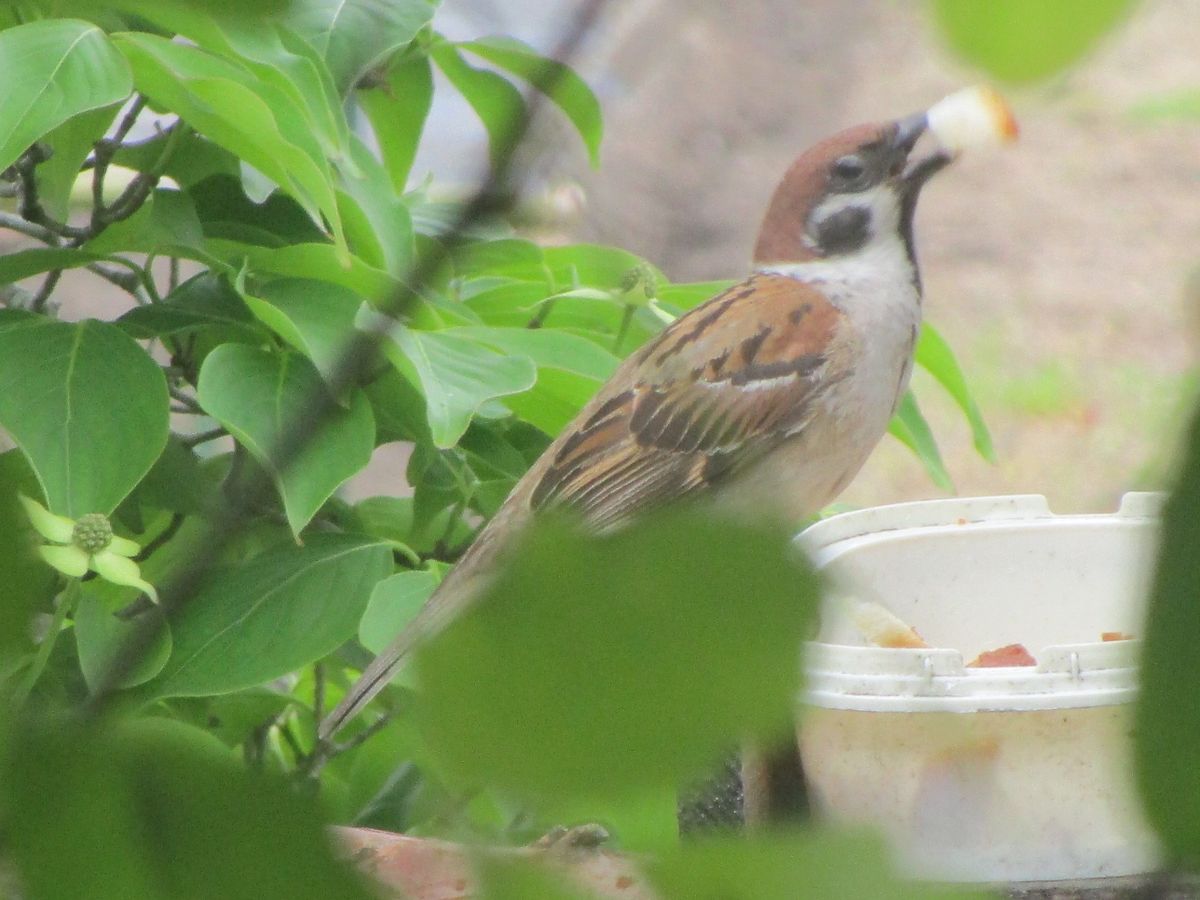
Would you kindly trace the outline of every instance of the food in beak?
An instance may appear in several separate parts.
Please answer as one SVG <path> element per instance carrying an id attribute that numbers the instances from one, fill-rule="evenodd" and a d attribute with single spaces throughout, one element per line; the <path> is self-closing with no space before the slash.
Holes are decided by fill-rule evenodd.
<path id="1" fill-rule="evenodd" d="M 974 86 L 952 93 L 935 104 L 926 111 L 928 129 L 942 147 L 953 155 L 971 147 L 1015 141 L 1018 135 L 1018 125 L 1010 107 L 998 92 L 988 86 Z"/>

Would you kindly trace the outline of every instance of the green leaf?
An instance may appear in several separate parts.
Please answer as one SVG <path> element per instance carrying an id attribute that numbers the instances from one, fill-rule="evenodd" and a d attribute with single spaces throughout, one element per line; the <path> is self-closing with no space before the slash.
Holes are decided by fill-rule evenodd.
<path id="1" fill-rule="evenodd" d="M 388 173 L 362 141 L 356 137 L 352 141 L 351 156 L 356 165 L 357 174 L 343 177 L 344 191 L 339 193 L 348 238 L 352 250 L 370 264 L 397 278 L 404 278 L 411 269 L 415 250 L 412 221 L 405 203 L 394 190 Z"/>
<path id="2" fill-rule="evenodd" d="M 489 151 L 493 166 L 499 165 L 513 149 L 513 144 L 526 116 L 525 102 L 520 92 L 506 79 L 491 71 L 473 67 L 465 61 L 454 45 L 443 42 L 435 45 L 431 51 L 432 59 L 451 83 L 464 97 L 480 119 L 488 135 Z"/>
<path id="3" fill-rule="evenodd" d="M 919 407 L 912 391 L 908 389 L 901 401 L 895 415 L 889 424 L 889 433 L 896 437 L 916 455 L 937 487 L 948 492 L 954 492 L 954 484 L 945 466 L 933 434 Z"/>
<path id="4" fill-rule="evenodd" d="M 110 513 L 150 469 L 166 442 L 168 427 L 168 397 L 163 373 L 145 351 L 113 325 L 91 320 L 70 324 L 35 316 L 0 320 L 0 424 L 27 457 L 53 511 L 74 518 L 87 513 Z"/>
<path id="5" fill-rule="evenodd" d="M 348 163 L 350 133 L 338 95 L 326 66 L 313 47 L 288 29 L 272 22 L 247 17 L 213 16 L 199 5 L 167 4 L 145 13 L 152 21 L 194 40 L 203 48 L 223 55 L 250 70 L 265 83 L 269 84 L 303 113 L 305 120 L 328 158 Z"/>
<path id="6" fill-rule="evenodd" d="M 116 611 L 133 602 L 139 595 L 139 591 L 120 587 L 98 579 L 86 583 L 83 596 L 74 614 L 74 630 L 80 667 L 88 686 L 94 689 L 103 682 L 118 653 L 127 647 L 132 634 L 142 627 L 144 623 L 121 620 L 114 615 Z M 159 607 L 154 606 L 142 615 L 155 617 L 160 626 L 150 647 L 141 654 L 137 664 L 123 676 L 120 687 L 132 687 L 148 681 L 161 671 L 171 654 L 171 635 Z"/>
<path id="7" fill-rule="evenodd" d="M 50 216 L 60 221 L 66 221 L 69 215 L 71 193 L 83 163 L 96 141 L 102 138 L 115 117 L 116 106 L 107 106 L 81 113 L 70 118 L 43 138 L 52 151 L 50 158 L 40 163 L 36 170 L 39 201 Z"/>
<path id="8" fill-rule="evenodd" d="M 537 383 L 529 391 L 506 399 L 506 405 L 519 417 L 552 437 L 558 435 L 576 416 L 602 385 L 604 381 L 561 369 L 545 368 L 539 370 Z"/>
<path id="9" fill-rule="evenodd" d="M 35 610 L 43 607 L 46 597 L 51 596 L 58 576 L 35 555 L 33 549 L 38 541 L 25 511 L 18 500 L 19 495 L 32 496 L 38 492 L 36 479 L 25 458 L 17 449 L 0 453 L 0 584 L 4 585 L 3 600 L 0 604 L 0 660 L 15 660 L 21 650 L 31 649 L 30 621 Z"/>
<path id="10" fill-rule="evenodd" d="M 187 280 L 159 303 L 136 307 L 117 320 L 116 325 L 136 339 L 177 335 L 208 328 L 223 328 L 255 341 L 266 336 L 246 305 L 225 279 L 208 271 Z"/>
<path id="11" fill-rule="evenodd" d="M 244 264 L 253 272 L 323 281 L 343 286 L 360 295 L 369 302 L 377 303 L 389 297 L 401 285 L 397 280 L 355 256 L 351 256 L 347 265 L 339 256 L 337 249 L 331 244 L 307 243 L 294 244 L 277 248 L 259 247 L 232 241 L 209 239 L 206 244 L 209 250 L 238 269 Z"/>
<path id="12" fill-rule="evenodd" d="M 565 332 L 548 329 L 465 327 L 441 332 L 470 338 L 508 354 L 527 356 L 538 366 L 537 383 L 527 392 L 513 397 L 505 402 L 522 418 L 551 435 L 555 435 L 570 422 L 615 370 L 619 361 L 616 357 L 587 339 Z"/>
<path id="13" fill-rule="evenodd" d="M 704 838 L 682 844 L 673 853 L 663 853 L 649 863 L 645 871 L 662 896 L 732 900 L 827 900 L 831 898 L 870 898 L 874 900 L 931 900 L 974 897 L 982 900 L 995 894 L 950 888 L 940 889 L 900 880 L 890 869 L 889 854 L 878 837 L 866 833 L 815 829 L 801 834 L 758 834 L 751 838 Z"/>
<path id="14" fill-rule="evenodd" d="M 546 248 L 544 252 L 545 264 L 552 269 L 560 283 L 573 287 L 591 286 L 614 290 L 619 288 L 625 275 L 632 269 L 647 266 L 659 284 L 666 284 L 666 277 L 661 272 L 636 255 L 618 248 L 585 243 Z"/>
<path id="15" fill-rule="evenodd" d="M 56 269 L 65 269 L 81 267 L 105 260 L 105 256 L 76 249 L 41 247 L 36 247 L 0 256 L 0 284 L 10 284 L 32 276 Z"/>
<path id="16" fill-rule="evenodd" d="M 133 88 L 129 67 L 102 30 L 91 23 L 70 19 L 48 19 L 28 23 L 0 32 L 0 71 L 5 72 L 5 85 L 0 97 L 0 170 L 7 168 L 34 142 L 80 113 L 109 106 L 127 99 Z"/>
<path id="17" fill-rule="evenodd" d="M 375 653 L 380 653 L 416 614 L 436 587 L 438 580 L 432 572 L 425 570 L 415 570 L 397 573 L 379 582 L 374 589 L 368 607 L 358 626 L 358 640 L 368 649 Z"/>
<path id="18" fill-rule="evenodd" d="M 420 56 L 397 63 L 388 70 L 385 80 L 377 86 L 358 91 L 357 99 L 370 123 L 395 192 L 402 195 L 406 189 L 409 175 L 432 102 L 433 84 L 431 67 L 427 57 Z"/>
<path id="19" fill-rule="evenodd" d="M 132 66 L 136 87 L 156 102 L 176 112 L 184 121 L 261 172 L 297 200 L 317 223 L 326 218 L 343 255 L 345 248 L 330 166 L 307 121 L 305 111 L 297 107 L 290 96 L 241 67 L 201 49 L 146 33 L 123 33 L 114 39 Z"/>
<path id="20" fill-rule="evenodd" d="M 338 91 L 345 96 L 367 71 L 410 43 L 420 30 L 431 21 L 436 4 L 430 0 L 307 0 L 292 4 L 285 20 L 288 25 L 313 45 L 326 62 Z"/>
<path id="21" fill-rule="evenodd" d="M 279 452 L 286 425 L 325 389 L 316 368 L 303 357 L 292 353 L 274 353 L 246 345 L 225 344 L 212 351 L 201 366 L 196 396 L 204 410 L 219 422 L 263 465 L 271 468 L 271 456 Z M 359 390 L 349 396 L 348 407 L 335 409 L 308 437 L 308 442 L 282 473 L 272 469 L 292 531 L 298 534 L 336 489 L 369 462 L 374 445 L 374 422 L 369 402 Z"/>
<path id="22" fill-rule="evenodd" d="M 498 353 L 468 339 L 438 332 L 424 332 L 403 328 L 393 332 L 385 343 L 385 353 L 403 375 L 422 389 L 426 400 L 427 416 L 433 442 L 439 448 L 451 447 L 457 442 L 480 407 L 488 400 L 528 390 L 537 380 L 536 368 L 528 357 Z"/>
<path id="23" fill-rule="evenodd" d="M 132 216 L 109 226 L 97 236 L 82 246 L 83 251 L 103 256 L 129 252 L 163 255 L 179 255 L 191 257 L 195 254 L 203 254 L 203 230 L 190 196 L 178 190 L 156 189 Z"/>
<path id="24" fill-rule="evenodd" d="M 282 279 L 263 284 L 254 295 L 243 293 L 245 303 L 256 317 L 297 350 L 309 358 L 325 380 L 330 379 L 348 343 L 355 334 L 355 318 L 362 301 L 358 295 L 339 285 L 304 279 Z"/>
<path id="25" fill-rule="evenodd" d="M 455 248 L 452 255 L 455 275 L 465 279 L 502 276 L 541 281 L 549 288 L 548 271 L 545 262 L 545 250 L 534 242 L 515 238 L 503 238 L 494 240 L 484 240 L 465 243 Z"/>
<path id="26" fill-rule="evenodd" d="M 255 204 L 245 195 L 240 175 L 218 172 L 202 180 L 193 181 L 187 195 L 192 198 L 206 236 L 234 240 L 270 247 L 280 247 L 292 244 L 324 241 L 325 236 L 299 204 L 287 195 L 275 190 L 265 202 Z"/>
<path id="27" fill-rule="evenodd" d="M 163 174 L 174 180 L 181 188 L 189 191 L 197 184 L 216 175 L 238 176 L 239 162 L 234 154 L 201 135 L 192 132 L 177 142 L 176 148 L 169 157 Z M 114 156 L 113 163 L 137 171 L 147 171 L 159 164 L 165 142 L 169 137 L 163 136 L 156 139 L 121 147 Z"/>
<path id="28" fill-rule="evenodd" d="M 950 395 L 968 420 L 972 433 L 974 445 L 978 453 L 990 463 L 997 462 L 991 435 L 970 390 L 954 353 L 941 334 L 928 323 L 924 323 L 915 350 L 915 361 L 933 376 Z"/>
<path id="29" fill-rule="evenodd" d="M 567 878 L 564 872 L 547 866 L 533 859 L 519 857 L 481 854 L 475 862 L 481 890 L 479 894 L 481 900 L 527 900 L 532 897 L 541 900 L 594 900 L 598 895 L 581 890 L 573 883 L 580 877 Z M 611 876 L 607 870 L 604 875 Z"/>
<path id="30" fill-rule="evenodd" d="M 1048 3 L 1043 0 L 1007 0 L 1001 3 L 978 2 L 974 0 L 932 0 L 933 17 L 950 46 L 970 62 L 982 68 L 996 78 L 1016 83 L 1039 80 L 1060 71 L 1078 60 L 1131 12 L 1138 0 L 1058 0 Z"/>
<path id="31" fill-rule="evenodd" d="M 103 900 L 195 900 L 217 897 L 232 900 L 283 897 L 296 900 L 368 900 L 376 896 L 345 863 L 335 861 L 321 811 L 313 796 L 243 765 L 202 729 L 163 719 L 141 719 L 114 729 L 85 728 L 69 722 L 37 723 L 14 734 L 0 776 L 0 805 L 6 825 L 6 859 L 15 866 L 28 897 Z M 71 864 L 63 864 L 63 847 L 71 847 Z"/>
<path id="32" fill-rule="evenodd" d="M 588 85 L 567 65 L 543 56 L 527 45 L 510 37 L 495 36 L 457 44 L 459 48 L 470 52 L 526 80 L 558 106 L 575 127 L 583 140 L 593 167 L 599 165 L 599 149 L 603 133 L 603 125 L 600 104 Z"/>
<path id="33" fill-rule="evenodd" d="M 659 291 L 659 298 L 665 307 L 672 308 L 680 312 L 688 310 L 716 296 L 732 286 L 735 282 L 725 280 L 721 281 L 671 284 L 660 286 Z"/>
<path id="34" fill-rule="evenodd" d="M 668 787 L 702 772 L 729 746 L 754 735 L 778 735 L 791 727 L 799 680 L 799 648 L 815 612 L 816 582 L 787 548 L 788 534 L 723 522 L 707 511 L 677 508 L 610 535 L 590 538 L 545 524 L 534 527 L 508 555 L 509 565 L 479 599 L 419 649 L 416 661 L 421 693 L 415 711 L 438 763 L 457 778 L 530 797 L 567 798 L 625 794 L 639 789 Z"/>
<path id="35" fill-rule="evenodd" d="M 1200 568 L 1196 564 L 1196 551 L 1200 543 L 1200 416 L 1194 412 L 1180 474 L 1164 510 L 1157 562 L 1150 593 L 1144 650 L 1141 655 L 1140 689 L 1133 732 L 1137 778 L 1146 813 L 1164 845 L 1166 865 L 1192 869 L 1200 862 L 1200 708 L 1194 701 L 1200 688 L 1200 650 L 1194 638 L 1200 631 Z"/>
<path id="36" fill-rule="evenodd" d="M 187 604 L 178 608 L 169 619 L 174 641 L 173 652 L 161 674 L 139 690 L 156 697 L 213 695 L 248 688 L 279 677 L 327 655 L 354 635 L 375 584 L 392 570 L 391 550 L 385 543 L 348 535 L 314 534 L 301 546 L 283 546 L 234 567 L 216 570 Z"/>

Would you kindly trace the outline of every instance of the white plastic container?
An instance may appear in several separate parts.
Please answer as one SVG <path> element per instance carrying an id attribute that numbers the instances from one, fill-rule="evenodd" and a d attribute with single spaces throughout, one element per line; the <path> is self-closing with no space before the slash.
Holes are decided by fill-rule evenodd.
<path id="1" fill-rule="evenodd" d="M 1157 533 L 1159 495 L 1129 494 L 1115 515 L 1053 515 L 1041 496 L 940 500 L 875 508 L 832 517 L 809 528 L 799 540 L 830 581 L 819 636 L 806 648 L 807 704 L 800 730 L 801 749 L 815 805 L 830 820 L 875 825 L 888 836 L 902 865 L 915 876 L 955 881 L 1010 882 L 1098 878 L 1151 871 L 1159 859 L 1134 790 L 1129 736 L 1143 604 Z M 915 628 L 933 649 L 888 649 L 866 646 L 849 613 L 854 600 L 878 601 Z M 964 664 L 982 652 L 1014 643 L 1023 644 L 1038 662 L 1036 667 L 970 668 Z M 1101 641 L 1105 631 L 1131 635 L 1136 639 Z"/>

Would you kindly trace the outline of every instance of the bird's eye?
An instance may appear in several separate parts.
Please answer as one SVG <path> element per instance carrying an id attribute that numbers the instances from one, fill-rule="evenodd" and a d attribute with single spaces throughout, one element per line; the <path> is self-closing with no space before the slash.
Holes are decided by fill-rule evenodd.
<path id="1" fill-rule="evenodd" d="M 854 155 L 848 155 L 839 158 L 833 163 L 832 172 L 836 180 L 847 183 L 851 183 L 860 179 L 865 175 L 867 167 L 861 157 Z"/>

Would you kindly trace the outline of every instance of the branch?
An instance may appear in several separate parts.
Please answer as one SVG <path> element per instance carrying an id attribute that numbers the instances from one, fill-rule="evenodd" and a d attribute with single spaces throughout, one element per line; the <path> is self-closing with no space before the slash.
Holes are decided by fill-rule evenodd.
<path id="1" fill-rule="evenodd" d="M 56 245 L 60 242 L 57 235 L 45 227 L 27 220 L 11 213 L 0 211 L 0 227 L 23 234 L 47 244 Z"/>
<path id="2" fill-rule="evenodd" d="M 20 214 L 27 221 L 41 226 L 48 231 L 61 238 L 86 240 L 90 236 L 89 229 L 82 229 L 53 219 L 41 205 L 36 180 L 36 167 L 49 158 L 51 152 L 43 145 L 35 143 L 13 165 L 20 187 Z"/>
<path id="3" fill-rule="evenodd" d="M 31 300 L 31 311 L 44 314 L 47 310 L 49 297 L 53 292 L 64 271 L 60 269 L 49 272 L 40 287 Z"/>
<path id="4" fill-rule="evenodd" d="M 210 430 L 191 434 L 181 438 L 181 444 L 186 447 L 193 448 L 201 444 L 227 436 L 229 434 L 226 429 L 219 427 Z"/>
<path id="5" fill-rule="evenodd" d="M 137 95 L 118 125 L 111 138 L 104 138 L 94 144 L 93 161 L 92 198 L 93 205 L 92 228 L 98 232 L 100 225 L 97 215 L 104 207 L 104 185 L 108 169 L 125 136 L 129 133 L 146 104 L 145 96 Z"/>
<path id="6" fill-rule="evenodd" d="M 168 384 L 168 390 L 170 397 L 193 413 L 204 414 L 204 410 L 195 398 L 179 389 Z"/>
<path id="7" fill-rule="evenodd" d="M 121 271 L 97 262 L 88 265 L 86 269 L 130 294 L 140 303 L 144 304 L 149 302 L 145 297 L 142 290 L 142 280 L 135 271 Z"/>

